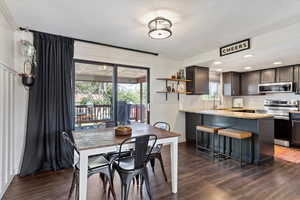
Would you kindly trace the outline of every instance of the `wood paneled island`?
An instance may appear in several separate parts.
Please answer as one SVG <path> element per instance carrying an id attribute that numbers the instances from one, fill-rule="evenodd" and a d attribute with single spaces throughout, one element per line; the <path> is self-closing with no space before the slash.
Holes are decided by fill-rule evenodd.
<path id="1" fill-rule="evenodd" d="M 239 112 L 235 112 L 223 110 L 180 110 L 185 113 L 186 131 L 186 141 L 192 145 L 196 144 L 195 143 L 196 135 L 196 125 L 202 125 L 215 126 L 248 131 L 252 132 L 253 135 L 252 142 L 249 141 L 243 144 L 243 152 L 246 152 L 245 159 L 249 162 L 256 164 L 260 164 L 264 162 L 273 160 L 274 150 L 274 120 L 272 115 L 266 114 L 251 113 Z M 232 139 L 232 156 L 238 158 L 240 154 L 240 148 L 239 141 Z M 220 146 L 216 145 L 215 148 L 217 151 L 226 149 L 226 152 L 229 151 L 229 140 L 224 140 L 224 137 L 220 137 Z M 198 140 L 203 144 L 211 143 L 211 138 L 205 137 Z M 214 142 L 218 145 L 218 141 Z M 251 144 L 253 150 L 251 152 Z M 215 137 L 217 141 L 218 137 Z"/>

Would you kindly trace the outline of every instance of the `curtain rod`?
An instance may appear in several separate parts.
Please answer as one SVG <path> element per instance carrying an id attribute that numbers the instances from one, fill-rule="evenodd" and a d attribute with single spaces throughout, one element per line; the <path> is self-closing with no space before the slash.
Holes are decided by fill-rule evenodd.
<path id="1" fill-rule="evenodd" d="M 114 48 L 130 51 L 146 54 L 157 56 L 160 54 L 152 52 L 151 52 L 135 49 L 123 47 L 107 44 L 93 41 L 85 40 L 76 38 L 66 37 L 72 39 L 76 41 L 88 43 L 93 44 L 109 47 Z M 28 29 L 22 27 L 18 28 L 23 31 L 26 30 L 31 32 L 44 33 L 46 32 L 42 32 L 34 30 Z M 67 36 L 62 36 L 65 37 Z"/>

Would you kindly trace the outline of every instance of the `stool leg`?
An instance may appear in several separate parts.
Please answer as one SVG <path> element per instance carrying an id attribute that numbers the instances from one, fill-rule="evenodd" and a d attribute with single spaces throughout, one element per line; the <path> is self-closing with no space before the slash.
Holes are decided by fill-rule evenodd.
<path id="1" fill-rule="evenodd" d="M 196 128 L 196 152 L 198 152 L 198 130 Z"/>
<path id="2" fill-rule="evenodd" d="M 229 138 L 229 156 L 232 156 L 232 138 Z"/>
<path id="3" fill-rule="evenodd" d="M 240 140 L 240 167 L 242 168 L 243 167 L 242 163 L 243 159 L 242 160 L 243 151 L 242 144 L 243 140 Z"/>
<path id="4" fill-rule="evenodd" d="M 215 157 L 215 140 L 214 135 L 215 135 L 213 132 L 212 139 L 212 159 L 214 163 Z"/>
<path id="5" fill-rule="evenodd" d="M 228 137 L 224 136 L 223 139 L 224 137 L 223 144 L 223 152 L 225 156 L 226 154 L 226 138 Z"/>
<path id="6" fill-rule="evenodd" d="M 218 160 L 221 161 L 220 156 L 221 158 L 220 154 L 221 150 L 220 143 L 220 136 L 218 133 L 218 149 L 219 155 L 218 156 Z"/>

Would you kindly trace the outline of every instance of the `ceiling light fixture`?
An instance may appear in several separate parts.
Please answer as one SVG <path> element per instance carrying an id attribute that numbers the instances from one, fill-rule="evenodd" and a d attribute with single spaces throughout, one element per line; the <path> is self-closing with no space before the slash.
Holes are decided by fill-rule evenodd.
<path id="1" fill-rule="evenodd" d="M 282 61 L 277 61 L 272 63 L 275 65 L 279 65 L 282 64 Z"/>
<path id="2" fill-rule="evenodd" d="M 148 33 L 149 37 L 150 37 L 153 39 L 164 39 L 169 38 L 172 34 L 172 32 L 170 28 L 172 27 L 172 22 L 169 20 L 165 18 L 159 17 L 154 18 L 156 19 L 151 20 L 148 24 L 149 29 L 150 29 Z"/>
<path id="3" fill-rule="evenodd" d="M 220 61 L 216 61 L 212 64 L 217 65 L 222 64 L 222 62 Z"/>
<path id="4" fill-rule="evenodd" d="M 247 66 L 249 67 L 244 67 L 244 69 L 249 70 L 253 68 L 251 67 Z"/>
<path id="5" fill-rule="evenodd" d="M 220 68 L 218 69 L 215 70 L 219 72 L 223 71 L 224 70 Z"/>
<path id="6" fill-rule="evenodd" d="M 247 54 L 243 56 L 245 57 L 243 58 L 249 58 L 254 56 L 251 54 Z"/>

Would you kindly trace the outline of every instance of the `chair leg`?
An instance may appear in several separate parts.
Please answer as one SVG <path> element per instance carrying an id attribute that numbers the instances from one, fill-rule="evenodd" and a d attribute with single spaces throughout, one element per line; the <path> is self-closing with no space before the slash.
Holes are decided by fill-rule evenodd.
<path id="1" fill-rule="evenodd" d="M 75 169 L 74 169 L 72 181 L 70 191 L 69 189 L 68 200 L 70 200 L 71 197 L 75 187 L 76 181 L 76 173 Z"/>
<path id="2" fill-rule="evenodd" d="M 76 180 L 75 186 L 76 184 L 75 195 L 75 200 L 79 200 L 79 175 L 77 171 L 76 173 L 76 177 L 75 182 Z"/>
<path id="3" fill-rule="evenodd" d="M 109 193 L 111 190 L 111 192 L 113 196 L 114 200 L 116 200 L 116 195 L 115 191 L 114 186 L 113 176 L 111 168 L 109 168 L 109 175 L 108 180 L 110 185 L 109 186 Z M 109 199 L 110 194 L 108 197 Z"/>
<path id="4" fill-rule="evenodd" d="M 158 159 L 160 163 L 163 174 L 166 182 L 168 182 L 167 176 L 166 173 L 164 166 L 164 165 L 161 153 L 159 153 L 157 159 L 158 157 Z"/>
<path id="5" fill-rule="evenodd" d="M 146 187 L 148 195 L 149 195 L 149 199 L 152 200 L 151 190 L 150 185 L 148 173 L 147 169 L 145 168 L 142 173 L 144 173 L 142 175 L 145 182 Z"/>
<path id="6" fill-rule="evenodd" d="M 155 173 L 155 158 L 152 158 L 151 157 L 150 162 L 152 169 L 153 173 Z"/>

